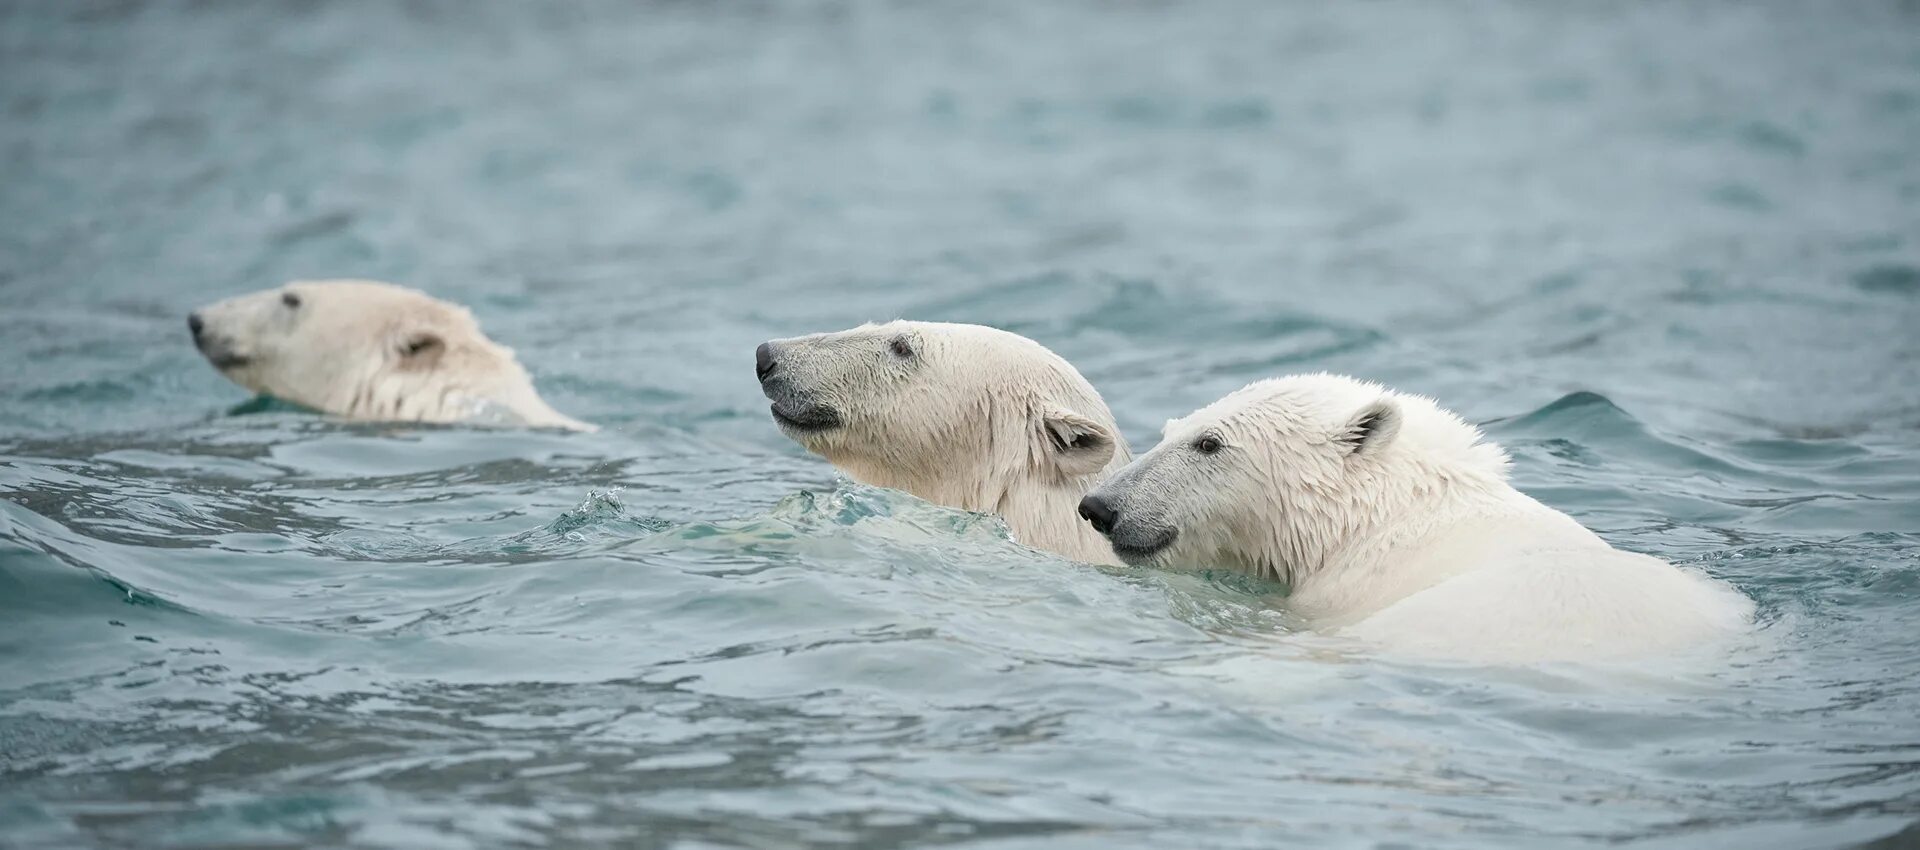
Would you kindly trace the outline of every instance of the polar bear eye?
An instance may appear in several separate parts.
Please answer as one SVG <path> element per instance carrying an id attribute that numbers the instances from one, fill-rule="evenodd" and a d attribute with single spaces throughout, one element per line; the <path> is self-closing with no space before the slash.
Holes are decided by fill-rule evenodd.
<path id="1" fill-rule="evenodd" d="M 1195 441 L 1192 446 L 1196 451 L 1204 455 L 1214 455 L 1224 447 L 1220 440 L 1212 436 L 1203 436 Z"/>
<path id="2" fill-rule="evenodd" d="M 890 342 L 890 348 L 893 354 L 904 359 L 911 358 L 914 354 L 914 350 L 910 341 L 907 336 L 901 335 L 893 338 Z"/>
<path id="3" fill-rule="evenodd" d="M 299 295 L 293 292 L 284 292 L 281 297 L 282 302 L 288 309 L 296 309 L 301 306 L 302 300 Z"/>

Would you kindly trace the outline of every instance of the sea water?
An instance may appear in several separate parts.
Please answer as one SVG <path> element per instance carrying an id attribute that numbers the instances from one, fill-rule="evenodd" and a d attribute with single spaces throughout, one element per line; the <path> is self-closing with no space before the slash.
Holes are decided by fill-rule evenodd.
<path id="1" fill-rule="evenodd" d="M 1920 21 L 1912 3 L 1782 4 L 748 3 L 9 3 L 0 13 L 0 846 L 711 847 L 1844 847 L 1915 832 L 1920 796 Z M 1073 361 L 1104 394 L 1136 450 L 1153 444 L 1160 424 L 1262 376 L 1334 369 L 1439 398 L 1513 451 L 1515 483 L 1621 546 L 1725 579 L 1758 603 L 1753 633 L 1706 662 L 1601 669 L 1420 664 L 1332 648 L 1287 612 L 1283 588 L 1228 573 L 1097 568 L 1022 548 L 998 521 L 844 481 L 775 430 L 750 366 L 758 341 L 897 317 L 987 323 L 1032 336 Z M 342 422 L 246 397 L 196 356 L 183 323 L 191 307 L 295 278 L 394 279 L 468 305 L 560 410 L 605 426 L 594 435 Z"/>

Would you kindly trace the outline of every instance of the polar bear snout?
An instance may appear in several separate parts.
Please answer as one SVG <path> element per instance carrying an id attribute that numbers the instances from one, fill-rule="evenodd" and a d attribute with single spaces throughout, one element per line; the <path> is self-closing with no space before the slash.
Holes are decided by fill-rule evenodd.
<path id="1" fill-rule="evenodd" d="M 1098 532 L 1107 538 L 1116 555 L 1128 563 L 1138 563 L 1148 561 L 1171 546 L 1178 538 L 1180 531 L 1176 528 L 1127 516 L 1114 497 L 1096 491 L 1081 499 L 1077 512 Z"/>
<path id="2" fill-rule="evenodd" d="M 771 342 L 763 342 L 756 348 L 756 372 L 758 380 L 764 385 L 777 368 L 777 363 Z"/>
<path id="3" fill-rule="evenodd" d="M 232 341 L 225 336 L 209 330 L 206 320 L 199 310 L 189 314 L 187 324 L 195 346 L 215 368 L 224 372 L 247 364 L 248 358 L 237 352 Z"/>
<path id="4" fill-rule="evenodd" d="M 1110 533 L 1118 514 L 1108 502 L 1096 495 L 1089 495 L 1081 500 L 1078 506 L 1078 514 L 1090 523 L 1094 529 L 1104 535 Z"/>
<path id="5" fill-rule="evenodd" d="M 765 342 L 756 348 L 756 373 L 765 396 L 773 402 L 770 409 L 771 415 L 782 428 L 793 434 L 809 434 L 834 429 L 843 423 L 838 409 L 815 398 L 811 392 L 795 383 L 790 375 L 780 372 L 781 349 L 772 342 Z"/>

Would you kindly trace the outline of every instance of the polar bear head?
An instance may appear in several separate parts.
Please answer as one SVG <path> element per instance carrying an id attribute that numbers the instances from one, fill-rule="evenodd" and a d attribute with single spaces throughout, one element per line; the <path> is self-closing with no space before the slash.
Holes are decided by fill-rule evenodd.
<path id="1" fill-rule="evenodd" d="M 774 418 L 787 435 L 864 483 L 904 490 L 929 501 L 963 509 L 1000 514 L 1022 543 L 1088 561 L 1113 562 L 1107 544 L 1078 521 L 1074 505 L 1096 481 L 1131 458 L 1099 393 L 1070 364 L 1032 339 L 978 325 L 896 321 L 843 331 L 766 342 L 757 349 L 757 371 Z"/>
<path id="2" fill-rule="evenodd" d="M 1134 564 L 1235 567 L 1292 583 L 1355 547 L 1375 542 L 1390 518 L 1404 518 L 1406 505 L 1456 489 L 1503 493 L 1507 457 L 1499 447 L 1482 441 L 1478 430 L 1425 398 L 1393 392 L 1373 383 L 1319 373 L 1256 382 L 1165 426 L 1161 443 L 1086 496 L 1079 513 L 1109 538 L 1117 555 Z"/>
<path id="3" fill-rule="evenodd" d="M 442 422 L 467 421 L 578 429 L 590 428 L 553 411 L 539 398 L 511 350 L 490 341 L 466 309 L 396 285 L 367 281 L 311 281 L 234 297 L 199 309 L 188 317 L 196 346 L 218 371 L 244 388 L 322 411 L 355 419 Z"/>

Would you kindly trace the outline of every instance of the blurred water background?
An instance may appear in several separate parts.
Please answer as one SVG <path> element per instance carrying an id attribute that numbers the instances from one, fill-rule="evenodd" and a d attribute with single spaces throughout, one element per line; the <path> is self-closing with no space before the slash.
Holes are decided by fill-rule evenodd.
<path id="1" fill-rule="evenodd" d="M 1048 3 L 12 3 L 0 13 L 0 846 L 1260 847 L 1856 846 L 1920 822 L 1920 14 L 1914 2 L 1581 4 Z M 1000 523 L 843 482 L 770 425 L 749 364 L 758 340 L 896 317 L 988 323 L 1035 337 L 1081 366 L 1142 449 L 1161 423 L 1260 376 L 1330 368 L 1439 397 L 1513 449 L 1518 484 L 1616 542 L 1727 578 L 1760 603 L 1754 638 L 1706 669 L 1621 671 L 1424 666 L 1323 652 L 1267 587 L 1230 576 L 1091 569 L 1010 544 Z M 469 305 L 561 410 L 607 426 L 597 435 L 355 425 L 247 400 L 196 357 L 182 323 L 191 306 L 291 278 L 390 278 Z"/>

